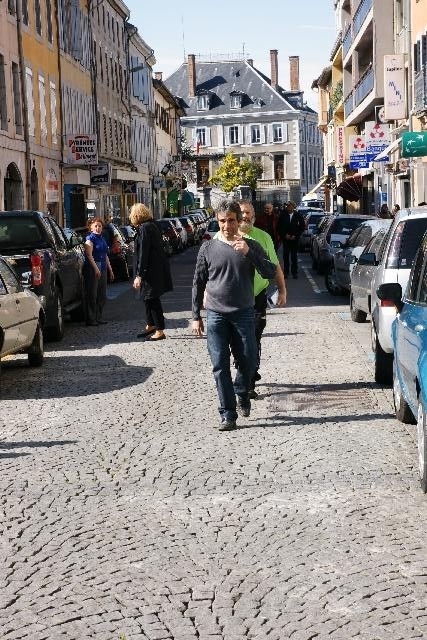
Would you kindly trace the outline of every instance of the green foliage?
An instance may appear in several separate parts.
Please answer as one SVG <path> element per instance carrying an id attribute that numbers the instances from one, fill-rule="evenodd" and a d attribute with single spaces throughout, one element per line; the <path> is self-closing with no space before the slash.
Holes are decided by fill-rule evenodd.
<path id="1" fill-rule="evenodd" d="M 220 187 L 225 193 L 229 193 L 235 188 L 240 185 L 247 185 L 254 189 L 256 188 L 257 180 L 262 174 L 262 168 L 259 164 L 252 161 L 248 158 L 245 158 L 240 161 L 232 152 L 226 154 L 224 159 L 217 170 L 208 182 Z"/>

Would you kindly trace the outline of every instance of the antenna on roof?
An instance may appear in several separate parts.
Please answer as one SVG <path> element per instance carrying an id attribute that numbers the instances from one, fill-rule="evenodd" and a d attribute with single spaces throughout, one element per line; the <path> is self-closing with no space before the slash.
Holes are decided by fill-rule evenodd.
<path id="1" fill-rule="evenodd" d="M 183 15 L 181 15 L 182 31 L 182 35 L 183 53 L 183 57 L 184 61 L 186 60 L 185 41 L 184 28 L 184 24 Z"/>
<path id="2" fill-rule="evenodd" d="M 245 44 L 243 41 L 242 46 L 243 59 L 245 59 Z"/>

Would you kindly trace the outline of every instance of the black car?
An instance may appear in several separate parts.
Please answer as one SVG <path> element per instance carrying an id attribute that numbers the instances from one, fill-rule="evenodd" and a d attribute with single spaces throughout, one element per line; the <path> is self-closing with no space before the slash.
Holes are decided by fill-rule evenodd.
<path id="1" fill-rule="evenodd" d="M 60 340 L 64 333 L 64 312 L 70 313 L 75 319 L 84 319 L 84 290 L 82 273 L 83 263 L 83 255 L 77 239 L 68 240 L 65 234 L 52 217 L 45 213 L 31 210 L 21 211 L 0 211 L 0 255 L 7 257 L 20 277 L 22 283 L 30 287 L 40 298 L 46 313 L 44 332 L 47 339 Z"/>

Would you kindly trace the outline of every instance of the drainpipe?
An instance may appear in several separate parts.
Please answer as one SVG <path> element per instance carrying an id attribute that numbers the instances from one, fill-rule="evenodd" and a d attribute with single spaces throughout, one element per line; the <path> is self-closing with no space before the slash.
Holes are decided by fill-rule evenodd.
<path id="1" fill-rule="evenodd" d="M 58 222 L 64 226 L 65 221 L 64 210 L 63 187 L 64 187 L 63 172 L 64 145 L 63 132 L 63 108 L 62 85 L 62 78 L 61 55 L 60 48 L 59 25 L 59 20 L 58 1 L 55 8 L 56 34 L 56 39 L 58 62 L 58 85 L 59 107 L 59 125 L 60 147 L 60 151 L 61 157 L 59 163 L 59 199 Z"/>
<path id="2" fill-rule="evenodd" d="M 22 39 L 22 21 L 21 2 L 16 2 L 16 18 L 17 30 L 18 52 L 20 71 L 20 77 L 23 117 L 23 128 L 25 148 L 25 192 L 24 207 L 29 209 L 31 205 L 31 154 L 29 130 L 28 111 L 28 106 L 26 88 L 26 81 L 25 64 Z"/>

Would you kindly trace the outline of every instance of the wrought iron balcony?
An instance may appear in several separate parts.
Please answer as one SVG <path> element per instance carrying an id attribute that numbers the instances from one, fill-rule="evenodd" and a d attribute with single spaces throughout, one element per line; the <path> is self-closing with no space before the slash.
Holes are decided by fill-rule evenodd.
<path id="1" fill-rule="evenodd" d="M 349 26 L 343 37 L 343 43 L 342 47 L 343 51 L 343 57 L 345 57 L 350 48 L 351 45 L 353 40 L 352 36 L 352 32 L 351 25 L 349 25 Z"/>

